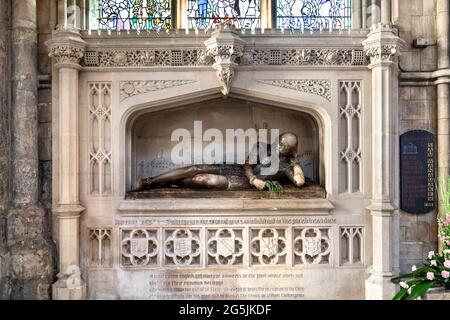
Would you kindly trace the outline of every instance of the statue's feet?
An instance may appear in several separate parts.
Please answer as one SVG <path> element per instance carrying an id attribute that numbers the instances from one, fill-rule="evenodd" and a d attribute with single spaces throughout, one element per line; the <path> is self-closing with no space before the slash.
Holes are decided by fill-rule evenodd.
<path id="1" fill-rule="evenodd" d="M 145 184 L 144 179 L 143 179 L 140 177 L 139 176 L 136 182 L 136 191 L 140 191 L 144 190 L 145 186 Z"/>

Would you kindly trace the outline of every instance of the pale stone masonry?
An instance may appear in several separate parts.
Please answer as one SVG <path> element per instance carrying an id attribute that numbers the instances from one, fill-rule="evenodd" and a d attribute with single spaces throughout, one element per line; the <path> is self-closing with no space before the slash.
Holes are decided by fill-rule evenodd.
<path id="1" fill-rule="evenodd" d="M 10 93 L 9 95 L 10 82 L 6 81 L 10 73 L 9 53 L 10 43 L 9 35 L 10 23 L 10 1 L 2 1 L 0 4 L 0 28 L 3 32 L 0 32 L 0 71 L 2 82 L 0 89 L 0 134 L 2 138 L 0 140 L 0 228 L 0 297 L 3 299 L 9 298 L 10 286 L 8 271 L 9 267 L 9 252 L 6 241 L 6 219 L 10 196 L 9 189 L 9 149 L 10 142 L 9 135 L 9 127 Z"/>
<path id="2" fill-rule="evenodd" d="M 403 50 L 399 65 L 401 73 L 399 99 L 400 115 L 400 133 L 412 130 L 426 130 L 438 134 L 438 124 L 436 120 L 438 116 L 438 105 L 437 90 L 431 75 L 434 70 L 448 68 L 448 49 L 444 43 L 448 43 L 448 1 L 400 1 L 398 20 L 400 37 L 406 41 L 407 47 Z M 437 233 L 436 214 L 434 212 L 418 216 L 405 213 L 401 213 L 400 224 L 400 256 L 404 258 L 400 259 L 400 269 L 403 273 L 409 271 L 412 265 L 421 263 L 430 250 L 434 250 L 437 246 Z M 418 38 L 425 38 L 436 44 L 425 48 L 413 48 L 413 40 Z M 448 98 L 443 98 L 441 103 L 443 108 L 448 108 Z M 448 158 L 442 158 L 442 151 L 437 159 L 444 163 Z M 447 90 L 448 84 L 441 84 L 442 90 Z M 444 169 L 444 174 L 449 169 Z"/>
<path id="3" fill-rule="evenodd" d="M 40 181 L 39 177 L 38 112 L 37 20 L 36 1 L 1 1 L 6 7 L 2 12 L 9 20 L 6 28 L 2 29 L 3 34 L 8 31 L 3 39 L 10 39 L 3 42 L 7 59 L 3 82 L 8 84 L 2 109 L 7 115 L 2 126 L 2 147 L 5 143 L 7 159 L 5 167 L 2 171 L 2 176 L 5 193 L 2 204 L 5 208 L 1 217 L 7 221 L 2 226 L 2 238 L 6 240 L 7 254 L 1 273 L 5 272 L 5 285 L 2 289 L 6 298 L 21 299 L 48 299 L 50 294 L 49 285 L 54 278 L 53 259 L 53 244 L 50 239 L 48 213 L 39 201 Z"/>
<path id="4" fill-rule="evenodd" d="M 321 161 L 320 180 L 332 197 L 315 202 L 300 202 L 279 204 L 280 214 L 308 215 L 312 207 L 321 217 L 337 217 L 338 221 L 335 231 L 314 226 L 334 250 L 329 263 L 340 273 L 336 295 L 340 298 L 388 299 L 396 288 L 388 281 L 391 275 L 409 271 L 412 264 L 420 264 L 429 251 L 437 249 L 436 211 L 423 215 L 414 215 L 398 210 L 399 136 L 406 131 L 422 129 L 437 135 L 439 178 L 449 174 L 450 65 L 449 60 L 449 0 L 388 0 L 376 1 L 354 0 L 352 34 L 342 39 L 317 35 L 286 37 L 275 32 L 270 37 L 241 35 L 239 45 L 264 43 L 253 55 L 239 51 L 241 66 L 234 62 L 227 72 L 224 59 L 217 55 L 215 69 L 195 59 L 185 66 L 172 63 L 182 48 L 203 50 L 209 37 L 177 34 L 173 45 L 170 35 L 150 35 L 142 40 L 125 34 L 106 36 L 89 35 L 84 31 L 54 31 L 64 25 L 63 0 L 0 0 L 0 299 L 64 299 L 133 297 L 123 284 L 146 281 L 147 277 L 133 278 L 126 268 L 134 264 L 132 255 L 125 256 L 129 265 L 125 266 L 119 248 L 132 238 L 133 232 L 145 230 L 147 238 L 156 241 L 156 231 L 137 218 L 129 218 L 135 213 L 161 215 L 183 209 L 195 212 L 209 212 L 213 218 L 221 219 L 214 208 L 232 211 L 226 219 L 236 220 L 243 206 L 235 200 L 188 201 L 180 200 L 177 205 L 165 204 L 164 199 L 143 209 L 150 202 L 123 200 L 132 180 L 128 173 L 136 169 L 127 162 L 131 154 L 117 154 L 130 148 L 125 136 L 136 133 L 122 127 L 118 117 L 140 121 L 139 108 L 151 108 L 149 101 L 157 105 L 161 95 L 175 106 L 184 104 L 182 94 L 195 101 L 230 94 L 230 99 L 254 100 L 292 108 L 304 102 L 309 106 L 324 106 L 320 112 L 330 114 L 329 119 L 338 120 L 336 83 L 348 84 L 356 80 L 363 108 L 365 154 L 360 157 L 364 167 L 363 193 L 341 195 L 338 170 L 339 155 L 337 133 L 331 130 L 331 123 L 323 122 L 326 132 Z M 114 148 L 106 155 L 112 159 L 110 194 L 95 196 L 91 193 L 88 144 L 89 93 L 97 89 L 110 99 L 114 129 L 111 134 Z M 291 65 L 264 65 L 261 50 L 281 48 L 280 56 L 293 48 L 317 48 L 317 52 L 323 52 L 324 40 L 329 47 L 347 46 L 346 61 L 342 62 L 327 52 L 316 66 L 302 55 L 291 57 Z M 342 230 L 363 237 L 364 259 L 361 264 L 342 269 L 338 237 Z M 92 267 L 90 243 L 92 236 L 111 240 L 109 260 Z M 315 96 L 297 88 L 299 79 L 315 86 Z M 247 205 L 267 213 L 268 202 L 250 201 Z M 143 46 L 152 54 L 161 49 L 160 56 L 143 56 L 132 51 Z M 371 61 L 354 63 L 355 51 L 364 52 Z M 325 269 L 305 271 L 306 278 L 329 274 Z M 135 91 L 134 82 L 143 83 L 151 87 L 143 95 Z M 167 216 L 154 216 L 153 223 L 164 226 Z M 165 91 L 151 85 L 161 80 L 168 84 Z M 420 48 L 412 44 L 417 39 L 424 39 L 429 44 Z M 349 287 L 346 279 L 361 279 L 360 283 Z M 286 242 L 288 232 L 274 228 Z M 365 11 L 372 13 L 379 21 L 366 19 Z M 302 237 L 299 228 L 292 227 L 293 236 Z M 246 240 L 240 228 L 232 234 Z M 185 81 L 186 85 L 176 86 L 173 81 Z M 132 222 L 133 231 L 122 227 Z M 370 3 L 381 4 L 381 11 L 374 7 Z M 197 229 L 190 236 L 197 241 Z M 318 79 L 328 86 L 318 87 Z M 296 259 L 294 254 L 290 261 L 295 267 Z M 289 84 L 277 87 L 269 83 Z M 261 240 L 255 230 L 255 241 Z M 374 29 L 368 32 L 372 20 Z"/>

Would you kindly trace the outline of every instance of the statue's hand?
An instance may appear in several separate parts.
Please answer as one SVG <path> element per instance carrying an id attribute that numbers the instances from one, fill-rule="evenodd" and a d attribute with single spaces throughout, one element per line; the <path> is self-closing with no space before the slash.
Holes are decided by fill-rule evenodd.
<path id="1" fill-rule="evenodd" d="M 299 176 L 294 176 L 294 182 L 297 187 L 302 187 L 305 183 L 304 179 L 301 176 L 297 175 Z"/>
<path id="2" fill-rule="evenodd" d="M 302 187 L 305 183 L 305 178 L 303 172 L 300 167 L 301 166 L 294 166 L 294 174 L 293 178 L 294 182 L 297 187 Z"/>
<path id="3" fill-rule="evenodd" d="M 266 186 L 266 182 L 262 180 L 258 179 L 254 179 L 252 183 L 257 189 L 261 191 L 264 190 Z"/>

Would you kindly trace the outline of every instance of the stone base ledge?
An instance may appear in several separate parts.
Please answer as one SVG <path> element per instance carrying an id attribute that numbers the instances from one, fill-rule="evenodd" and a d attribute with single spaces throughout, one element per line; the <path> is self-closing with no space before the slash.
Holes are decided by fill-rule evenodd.
<path id="1" fill-rule="evenodd" d="M 53 284 L 52 287 L 52 299 L 55 300 L 82 300 L 86 299 L 86 284 L 82 283 L 78 286 L 71 287 L 67 287 L 66 282 L 62 280 L 59 280 Z"/>
<path id="2" fill-rule="evenodd" d="M 424 300 L 445 300 L 450 301 L 450 290 L 440 289 L 436 289 L 438 290 L 434 290 L 428 293 L 424 296 Z"/>
<path id="3" fill-rule="evenodd" d="M 391 280 L 392 274 L 387 275 L 377 274 L 373 274 L 365 281 L 365 296 L 366 300 L 391 300 L 395 296 L 396 292 L 396 286 Z"/>
<path id="4" fill-rule="evenodd" d="M 147 200 L 126 200 L 119 203 L 118 210 L 123 213 L 129 214 L 138 213 L 168 213 L 172 212 L 178 214 L 184 212 L 188 214 L 193 212 L 206 211 L 210 214 L 216 215 L 240 213 L 244 211 L 247 214 L 261 215 L 261 211 L 270 212 L 270 215 L 283 215 L 291 213 L 295 215 L 330 215 L 330 211 L 336 207 L 327 199 L 305 199 L 301 200 L 289 199 L 259 199 L 257 200 L 247 199 L 155 199 Z"/>

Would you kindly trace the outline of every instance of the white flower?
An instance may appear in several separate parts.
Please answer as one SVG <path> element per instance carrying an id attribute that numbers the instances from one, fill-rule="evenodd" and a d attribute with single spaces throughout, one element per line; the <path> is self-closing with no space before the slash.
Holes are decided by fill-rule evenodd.
<path id="1" fill-rule="evenodd" d="M 445 260 L 444 263 L 444 267 L 448 269 L 450 269 L 450 260 Z"/>
<path id="2" fill-rule="evenodd" d="M 428 259 L 432 259 L 435 254 L 435 252 L 434 251 L 430 251 L 428 254 Z"/>
<path id="3" fill-rule="evenodd" d="M 416 265 L 413 265 L 411 269 L 413 272 L 417 270 L 417 269 Z"/>
<path id="4" fill-rule="evenodd" d="M 436 260 L 432 260 L 430 263 L 431 265 L 436 266 L 437 266 L 437 264 Z"/>
<path id="5" fill-rule="evenodd" d="M 399 283 L 402 288 L 409 289 L 409 286 L 406 282 L 402 281 Z"/>
<path id="6" fill-rule="evenodd" d="M 409 295 L 411 295 L 413 287 L 410 287 L 407 292 L 408 292 Z"/>

